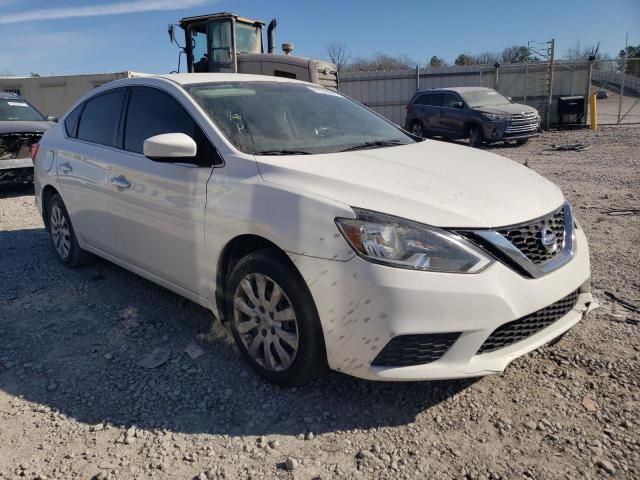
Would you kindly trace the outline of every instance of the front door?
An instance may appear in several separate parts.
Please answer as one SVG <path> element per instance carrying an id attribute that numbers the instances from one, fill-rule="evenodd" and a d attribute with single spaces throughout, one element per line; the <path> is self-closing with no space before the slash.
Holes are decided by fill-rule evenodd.
<path id="1" fill-rule="evenodd" d="M 443 93 L 442 104 L 440 110 L 440 127 L 445 135 L 454 138 L 459 138 L 463 136 L 463 131 L 465 115 L 464 108 L 459 108 L 464 105 L 461 98 L 457 94 L 446 92 Z"/>
<path id="2" fill-rule="evenodd" d="M 212 173 L 212 167 L 200 167 L 193 164 L 181 164 L 152 161 L 143 155 L 143 142 L 149 137 L 165 133 L 184 133 L 195 139 L 198 145 L 198 155 L 207 154 L 202 132 L 188 112 L 169 94 L 159 89 L 148 87 L 136 87 L 130 89 L 125 123 L 122 154 L 111 171 L 111 209 L 113 218 L 118 256 L 128 263 L 183 289 L 200 295 L 204 291 L 205 269 L 201 262 L 204 245 L 204 220 L 207 182 Z"/>

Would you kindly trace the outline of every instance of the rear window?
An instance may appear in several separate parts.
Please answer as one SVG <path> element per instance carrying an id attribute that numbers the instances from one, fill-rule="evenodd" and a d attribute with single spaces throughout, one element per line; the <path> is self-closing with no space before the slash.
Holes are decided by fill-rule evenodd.
<path id="1" fill-rule="evenodd" d="M 87 101 L 80 117 L 77 134 L 77 138 L 83 140 L 90 142 L 108 146 L 115 146 L 125 89 L 121 89 L 102 94 Z"/>

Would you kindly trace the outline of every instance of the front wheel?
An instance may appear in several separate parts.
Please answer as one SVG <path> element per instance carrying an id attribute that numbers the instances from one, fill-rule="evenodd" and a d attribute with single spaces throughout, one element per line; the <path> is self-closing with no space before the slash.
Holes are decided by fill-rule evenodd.
<path id="1" fill-rule="evenodd" d="M 482 144 L 484 140 L 482 131 L 480 127 L 476 125 L 474 125 L 469 128 L 469 142 L 471 146 L 475 148 L 479 148 Z"/>
<path id="2" fill-rule="evenodd" d="M 305 282 L 299 274 L 276 250 L 263 250 L 248 255 L 238 262 L 231 273 L 227 286 L 227 309 L 232 335 L 244 358 L 256 372 L 271 382 L 283 386 L 292 386 L 309 382 L 326 370 L 326 357 L 322 330 L 315 305 Z"/>
<path id="3" fill-rule="evenodd" d="M 423 138 L 425 137 L 425 130 L 421 121 L 416 120 L 412 122 L 410 130 L 413 135 Z"/>
<path id="4" fill-rule="evenodd" d="M 522 139 L 518 139 L 516 140 L 516 144 L 520 146 L 527 144 L 529 140 L 528 138 L 524 138 Z"/>

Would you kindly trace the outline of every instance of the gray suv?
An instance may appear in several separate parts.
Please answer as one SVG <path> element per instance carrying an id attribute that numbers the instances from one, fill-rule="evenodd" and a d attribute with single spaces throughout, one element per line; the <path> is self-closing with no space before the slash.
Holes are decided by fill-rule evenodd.
<path id="1" fill-rule="evenodd" d="M 493 89 L 478 87 L 458 87 L 456 88 L 443 88 L 417 92 L 408 103 L 405 129 L 420 137 L 439 136 L 454 139 L 468 138 L 472 146 L 478 147 L 484 142 L 515 140 L 519 144 L 527 143 L 528 139 L 540 135 L 540 117 L 536 109 L 526 105 L 516 104 Z"/>

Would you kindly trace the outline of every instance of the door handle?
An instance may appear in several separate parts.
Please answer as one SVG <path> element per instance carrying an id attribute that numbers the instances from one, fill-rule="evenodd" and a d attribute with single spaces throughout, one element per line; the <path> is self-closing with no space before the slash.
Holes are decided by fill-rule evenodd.
<path id="1" fill-rule="evenodd" d="M 131 185 L 122 174 L 121 176 L 111 178 L 111 183 L 115 186 L 120 190 L 128 189 L 131 188 Z"/>
<path id="2" fill-rule="evenodd" d="M 60 164 L 59 168 L 61 172 L 65 174 L 69 173 L 74 170 L 68 162 L 63 162 L 65 163 Z"/>

